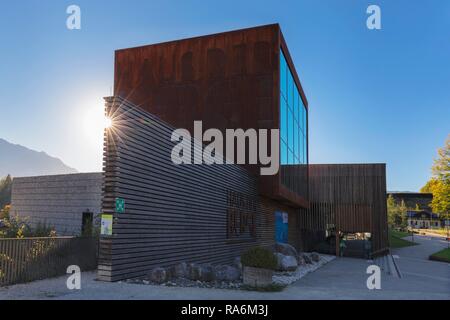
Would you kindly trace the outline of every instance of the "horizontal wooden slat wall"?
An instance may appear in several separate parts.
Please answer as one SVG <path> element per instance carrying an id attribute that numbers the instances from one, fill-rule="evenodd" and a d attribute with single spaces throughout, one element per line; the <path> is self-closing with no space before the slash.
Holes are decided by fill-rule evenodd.
<path id="1" fill-rule="evenodd" d="M 272 200 L 259 201 L 256 178 L 238 165 L 174 165 L 171 160 L 171 150 L 175 143 L 171 141 L 172 128 L 149 113 L 118 97 L 105 98 L 107 114 L 113 119 L 113 125 L 105 135 L 104 164 L 104 189 L 102 207 L 104 213 L 113 214 L 113 237 L 101 237 L 98 275 L 101 280 L 114 281 L 143 275 L 156 266 L 169 266 L 182 261 L 201 263 L 205 262 L 218 263 L 230 262 L 245 249 L 257 245 L 268 246 L 274 244 L 274 216 Z M 256 238 L 249 241 L 227 240 L 227 190 L 232 190 L 258 199 L 258 208 L 256 216 Z M 114 213 L 115 200 L 118 197 L 125 199 L 125 213 Z"/>
<path id="2" fill-rule="evenodd" d="M 299 224 L 300 233 L 304 238 L 314 230 L 316 236 L 321 233 L 324 238 L 327 224 L 335 224 L 338 231 L 347 232 L 368 232 L 372 233 L 373 251 L 382 251 L 388 249 L 386 194 L 386 181 L 385 164 L 318 164 L 309 166 L 309 186 L 310 210 L 301 210 Z M 302 241 L 311 247 L 313 241 Z"/>

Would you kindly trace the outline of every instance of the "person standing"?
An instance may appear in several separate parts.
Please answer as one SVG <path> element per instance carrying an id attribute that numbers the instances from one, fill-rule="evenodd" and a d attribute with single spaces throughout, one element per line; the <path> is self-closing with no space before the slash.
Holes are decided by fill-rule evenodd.
<path id="1" fill-rule="evenodd" d="M 344 251 L 346 247 L 345 238 L 344 240 L 344 236 L 343 234 L 338 238 L 340 238 L 339 249 L 339 253 L 340 257 L 343 257 L 344 255 Z"/>

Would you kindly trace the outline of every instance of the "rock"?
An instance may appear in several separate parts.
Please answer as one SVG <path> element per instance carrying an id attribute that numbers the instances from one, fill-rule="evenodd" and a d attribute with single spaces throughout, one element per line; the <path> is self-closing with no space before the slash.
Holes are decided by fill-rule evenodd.
<path id="1" fill-rule="evenodd" d="M 242 274 L 242 269 L 243 269 L 241 261 L 241 258 L 239 257 L 237 257 L 234 259 L 233 266 L 239 269 Z"/>
<path id="2" fill-rule="evenodd" d="M 188 267 L 188 277 L 190 280 L 202 282 L 200 281 L 207 281 L 205 282 L 214 281 L 215 279 L 215 274 L 213 266 L 209 264 L 204 264 L 200 265 L 200 264 L 191 263 Z"/>
<path id="3" fill-rule="evenodd" d="M 184 278 L 188 277 L 189 270 L 188 269 L 188 265 L 184 262 L 182 262 L 172 267 L 171 270 L 172 276 L 175 278 Z"/>
<path id="4" fill-rule="evenodd" d="M 163 268 L 159 267 L 154 269 L 153 269 L 150 274 L 150 277 L 151 281 L 156 283 L 161 284 L 166 281 L 167 275 L 166 270 Z"/>
<path id="5" fill-rule="evenodd" d="M 188 278 L 195 281 L 199 280 L 201 276 L 201 268 L 198 264 L 192 263 L 191 262 L 188 266 Z"/>
<path id="6" fill-rule="evenodd" d="M 294 271 L 297 269 L 298 265 L 298 263 L 296 257 L 292 256 L 284 256 L 282 260 L 281 261 L 281 270 L 286 271 Z"/>
<path id="7" fill-rule="evenodd" d="M 214 281 L 215 279 L 215 275 L 214 268 L 212 265 L 206 264 L 205 265 L 201 265 L 200 270 L 200 280 L 203 281 L 207 282 Z"/>
<path id="8" fill-rule="evenodd" d="M 215 271 L 215 278 L 220 281 L 235 281 L 239 279 L 241 275 L 241 271 L 237 267 L 225 265 L 220 265 L 222 266 L 216 266 Z"/>
<path id="9" fill-rule="evenodd" d="M 274 254 L 277 259 L 277 270 L 281 270 L 281 262 L 284 256 L 283 254 L 276 252 Z"/>
<path id="10" fill-rule="evenodd" d="M 320 255 L 318 253 L 314 252 L 312 252 L 310 258 L 311 256 L 311 260 L 314 262 L 319 262 L 320 260 Z"/>
<path id="11" fill-rule="evenodd" d="M 306 264 L 304 257 L 303 258 L 302 254 L 299 254 L 297 257 L 297 262 L 299 266 L 302 266 Z"/>
<path id="12" fill-rule="evenodd" d="M 294 271 L 297 269 L 298 265 L 297 258 L 294 256 L 287 256 L 280 253 L 275 253 L 275 257 L 276 256 L 278 261 L 278 265 L 277 269 L 281 271 Z"/>
<path id="13" fill-rule="evenodd" d="M 312 264 L 312 261 L 310 257 L 307 253 L 302 253 L 302 255 L 301 255 L 304 260 L 306 264 Z"/>
<path id="14" fill-rule="evenodd" d="M 274 251 L 282 254 L 286 256 L 292 256 L 296 257 L 298 255 L 297 251 L 294 247 L 290 245 L 285 243 L 281 243 L 277 242 L 274 246 Z"/>

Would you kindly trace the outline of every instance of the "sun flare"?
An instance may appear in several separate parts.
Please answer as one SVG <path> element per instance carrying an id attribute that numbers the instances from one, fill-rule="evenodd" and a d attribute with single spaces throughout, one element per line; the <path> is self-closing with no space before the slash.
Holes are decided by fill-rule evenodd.
<path id="1" fill-rule="evenodd" d="M 112 119 L 106 116 L 105 115 L 103 122 L 103 128 L 106 129 L 111 128 L 112 126 Z"/>
<path id="2" fill-rule="evenodd" d="M 85 104 L 84 110 L 80 110 L 83 115 L 82 125 L 85 141 L 91 144 L 98 145 L 103 145 L 104 130 L 112 127 L 113 123 L 112 119 L 106 116 L 103 103 L 99 98 L 97 103 L 96 99 L 90 99 L 90 102 Z"/>

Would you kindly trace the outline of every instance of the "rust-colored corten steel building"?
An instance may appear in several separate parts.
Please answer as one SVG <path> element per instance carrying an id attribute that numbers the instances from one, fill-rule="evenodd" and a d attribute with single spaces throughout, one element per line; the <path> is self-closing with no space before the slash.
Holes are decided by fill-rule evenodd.
<path id="1" fill-rule="evenodd" d="M 309 189 L 320 189 L 322 178 L 309 181 L 308 156 L 308 103 L 278 23 L 264 26 L 116 51 L 114 96 L 106 99 L 106 112 L 113 120 L 113 127 L 105 133 L 103 213 L 114 215 L 113 235 L 101 237 L 99 271 L 99 278 L 111 281 L 142 275 L 157 266 L 170 266 L 182 261 L 221 263 L 230 261 L 244 250 L 255 245 L 270 246 L 277 241 L 290 243 L 301 250 L 314 248 L 314 244 L 326 240 L 327 233 L 335 227 L 353 225 L 344 232 L 370 232 L 374 239 L 374 252 L 387 249 L 387 240 L 377 234 L 384 234 L 385 208 L 378 203 L 385 200 L 385 165 L 367 166 L 362 174 L 380 179 L 349 180 L 339 193 L 377 182 L 372 187 L 384 197 L 343 198 L 336 207 L 341 212 L 345 202 L 354 200 L 365 209 L 361 219 L 371 219 L 363 223 L 338 224 L 340 213 L 328 219 L 329 206 L 316 205 L 312 210 L 312 204 L 323 203 L 329 200 L 318 199 L 310 203 Z M 194 135 L 194 121 L 202 120 L 203 131 L 215 127 L 224 133 L 226 129 L 280 129 L 280 171 L 274 176 L 260 176 L 260 165 L 215 164 L 211 165 L 175 165 L 171 160 L 171 150 L 176 143 L 170 140 L 174 128 L 186 128 Z M 125 199 L 125 213 L 116 213 L 114 203 L 117 198 Z M 312 227 L 315 214 L 327 216 Z M 349 219 L 358 216 L 358 206 L 354 207 Z M 347 166 L 355 177 L 362 172 Z"/>
<path id="2" fill-rule="evenodd" d="M 177 128 L 187 128 L 193 134 L 194 120 L 202 120 L 204 129 L 217 128 L 224 132 L 228 129 L 281 129 L 280 133 L 286 141 L 286 148 L 281 145 L 286 157 L 281 156 L 281 165 L 308 164 L 308 147 L 307 100 L 279 26 L 275 24 L 265 26 L 175 41 L 116 51 L 115 62 L 115 95 L 122 97 Z M 302 171 L 304 179 L 292 184 L 288 179 L 282 181 L 283 169 L 279 175 L 268 177 L 260 177 L 260 192 L 270 198 L 275 198 L 295 206 L 307 207 L 307 170 Z M 247 166 L 248 171 L 259 174 L 259 166 Z M 281 111 L 285 110 L 284 122 L 291 121 L 282 127 Z M 288 160 L 290 154 L 294 154 L 292 161 Z"/>

